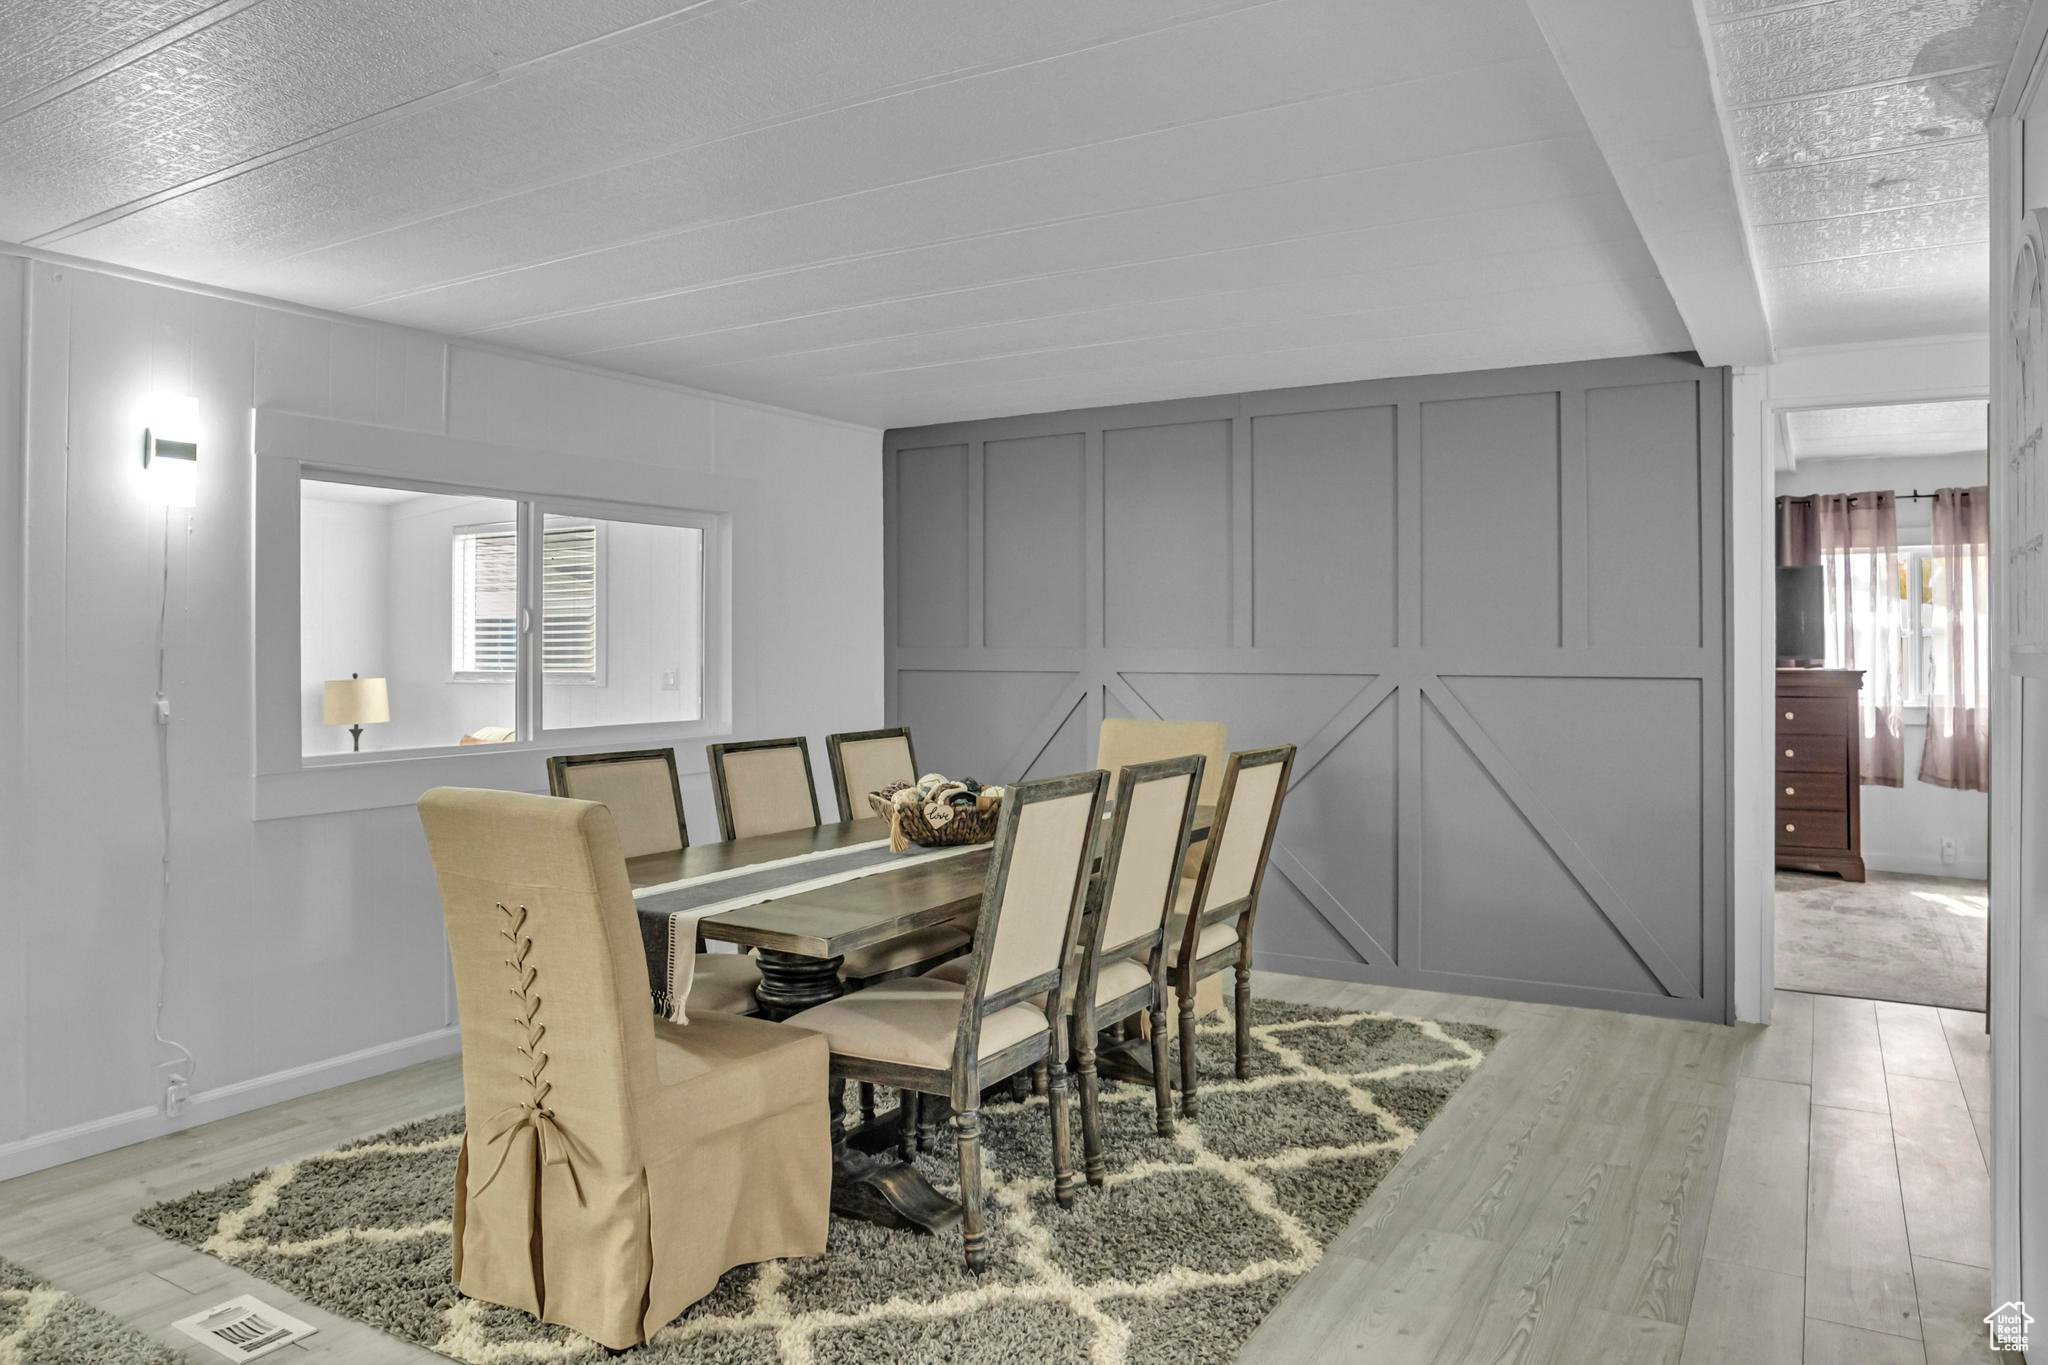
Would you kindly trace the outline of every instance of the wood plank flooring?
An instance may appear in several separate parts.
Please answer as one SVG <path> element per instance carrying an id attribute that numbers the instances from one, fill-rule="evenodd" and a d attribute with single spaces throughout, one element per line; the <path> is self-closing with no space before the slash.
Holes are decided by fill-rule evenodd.
<path id="1" fill-rule="evenodd" d="M 1987 1208 L 1988 1048 L 1979 1014 L 1780 993 L 1773 1028 L 1736 1028 L 1259 973 L 1254 990 L 1294 1001 L 1489 1024 L 1505 1030 L 1501 1045 L 1244 1348 L 1241 1361 L 1536 1362 L 1913 1362 L 1924 1365 L 1988 1358 L 1977 1318 L 1989 1308 Z M 133 1226 L 136 1208 L 460 1103 L 459 1066 L 433 1063 L 0 1184 L 0 1250 L 169 1343 L 168 1322 L 239 1292 L 258 1292 L 322 1328 L 298 1350 L 350 1365 L 439 1359 Z"/>

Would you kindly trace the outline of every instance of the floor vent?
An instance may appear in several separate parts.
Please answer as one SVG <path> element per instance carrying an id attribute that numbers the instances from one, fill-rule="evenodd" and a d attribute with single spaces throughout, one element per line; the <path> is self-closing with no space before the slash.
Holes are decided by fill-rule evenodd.
<path id="1" fill-rule="evenodd" d="M 317 1329 L 278 1310 L 249 1295 L 242 1295 L 175 1323 L 175 1329 L 207 1345 L 224 1358 L 237 1361 L 251 1361 L 310 1335 Z"/>

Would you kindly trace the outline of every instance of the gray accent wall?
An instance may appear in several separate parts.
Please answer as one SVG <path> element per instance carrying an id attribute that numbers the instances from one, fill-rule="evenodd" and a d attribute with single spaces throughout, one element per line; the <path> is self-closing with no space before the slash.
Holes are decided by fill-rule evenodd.
<path id="1" fill-rule="evenodd" d="M 1301 746 L 1254 937 L 1258 965 L 1304 974 L 1720 1020 L 1727 1006 L 1727 746 L 1725 724 L 1725 373 L 1675 355 L 1369 382 L 895 430 L 885 440 L 889 719 L 912 727 L 922 767 L 994 782 L 1092 767 L 1095 731 L 1105 715 L 1224 720 L 1236 749 L 1289 741 Z"/>

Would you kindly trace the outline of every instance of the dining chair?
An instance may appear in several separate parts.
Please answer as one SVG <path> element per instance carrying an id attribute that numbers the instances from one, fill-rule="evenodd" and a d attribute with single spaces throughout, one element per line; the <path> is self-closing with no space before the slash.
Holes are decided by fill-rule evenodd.
<path id="1" fill-rule="evenodd" d="M 1143 1012 L 1149 1017 L 1158 1134 L 1166 1137 L 1174 1132 L 1166 1013 L 1168 956 L 1164 949 L 1200 794 L 1205 759 L 1199 754 L 1124 766 L 1119 780 L 1109 840 L 1083 928 L 1082 963 L 1072 1005 L 1075 1057 L 1080 1093 L 1086 1179 L 1095 1187 L 1105 1183 L 1098 1104 L 1096 1029 Z"/>
<path id="2" fill-rule="evenodd" d="M 821 823 L 805 736 L 721 743 L 706 746 L 710 773 L 722 838 L 728 840 L 814 827 Z"/>
<path id="3" fill-rule="evenodd" d="M 1113 788 L 1125 764 L 1149 762 L 1193 753 L 1205 759 L 1204 777 L 1198 804 L 1214 807 L 1221 789 L 1227 744 L 1227 729 L 1222 723 L 1107 717 L 1099 724 L 1096 765 L 1106 770 Z"/>
<path id="4" fill-rule="evenodd" d="M 1113 792 L 1123 766 L 1193 753 L 1203 756 L 1205 764 L 1199 804 L 1213 808 L 1218 801 L 1227 749 L 1227 730 L 1223 723 L 1106 717 L 1099 726 L 1096 765 L 1107 771 Z M 1201 851 L 1192 848 L 1183 865 L 1184 876 L 1197 875 Z"/>
<path id="5" fill-rule="evenodd" d="M 602 804 L 509 792 L 436 788 L 419 800 L 419 812 L 442 900 L 461 1030 L 465 1131 L 455 1169 L 452 1275 L 460 1293 L 572 1328 L 615 1351 L 641 1344 L 703 1296 L 735 1265 L 824 1252 L 831 1178 L 826 1040 L 783 1024 L 710 1011 L 683 1025 L 655 1018 L 646 1006 L 647 970 L 616 819 Z"/>
<path id="6" fill-rule="evenodd" d="M 673 748 L 553 756 L 548 759 L 549 790 L 552 796 L 600 802 L 610 809 L 626 858 L 677 851 L 690 846 Z M 755 959 L 746 953 L 712 953 L 700 932 L 694 946 L 696 958 L 683 1014 L 700 1010 L 742 1014 L 756 1013 L 760 976 Z"/>
<path id="7" fill-rule="evenodd" d="M 965 983 L 905 977 L 801 1011 L 788 1022 L 826 1035 L 832 1050 L 832 1076 L 950 1099 L 958 1151 L 964 1258 L 971 1271 L 989 1264 L 982 1205 L 979 1102 L 983 1087 L 1044 1064 L 1049 1074 L 1048 1096 L 1056 1199 L 1070 1207 L 1078 1184 L 1072 1165 L 1068 1107 L 1066 998 L 1106 779 L 1096 771 L 1022 783 L 1010 789 L 1001 809 L 981 898 L 981 921 Z"/>
<path id="8" fill-rule="evenodd" d="M 1241 1080 L 1249 1077 L 1251 989 L 1250 974 L 1254 921 L 1263 879 L 1297 747 L 1289 744 L 1230 754 L 1208 838 L 1202 845 L 1198 875 L 1181 880 L 1165 946 L 1175 959 L 1169 976 L 1178 997 L 1182 1114 L 1191 1119 L 1198 1115 L 1196 1044 L 1196 991 L 1202 980 L 1234 968 L 1235 1075 Z"/>
<path id="9" fill-rule="evenodd" d="M 909 729 L 903 726 L 828 735 L 826 740 L 835 796 L 843 819 L 849 821 L 873 817 L 867 795 L 897 782 L 914 784 L 919 778 Z"/>

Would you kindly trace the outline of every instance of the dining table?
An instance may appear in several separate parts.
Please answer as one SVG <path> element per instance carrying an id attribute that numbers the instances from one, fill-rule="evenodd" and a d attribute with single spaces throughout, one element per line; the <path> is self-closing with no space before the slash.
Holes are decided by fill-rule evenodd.
<path id="1" fill-rule="evenodd" d="M 778 1021 L 846 993 L 838 971 L 846 955 L 948 921 L 979 904 L 987 875 L 990 844 L 890 852 L 888 821 L 870 817 L 706 844 L 627 859 L 656 1001 L 666 998 L 665 964 L 695 949 L 694 936 L 754 951 L 761 978 L 756 994 L 759 1014 Z M 930 1185 L 912 1164 L 897 1157 L 899 1109 L 850 1131 L 845 1127 L 843 1086 L 834 1084 L 828 1094 L 833 1140 L 833 1213 L 893 1227 L 935 1231 L 958 1222 L 961 1208 Z M 1197 811 L 1194 838 L 1206 838 L 1214 811 L 1206 806 Z M 1098 841 L 1098 862 L 1111 817 L 1105 814 Z"/>

